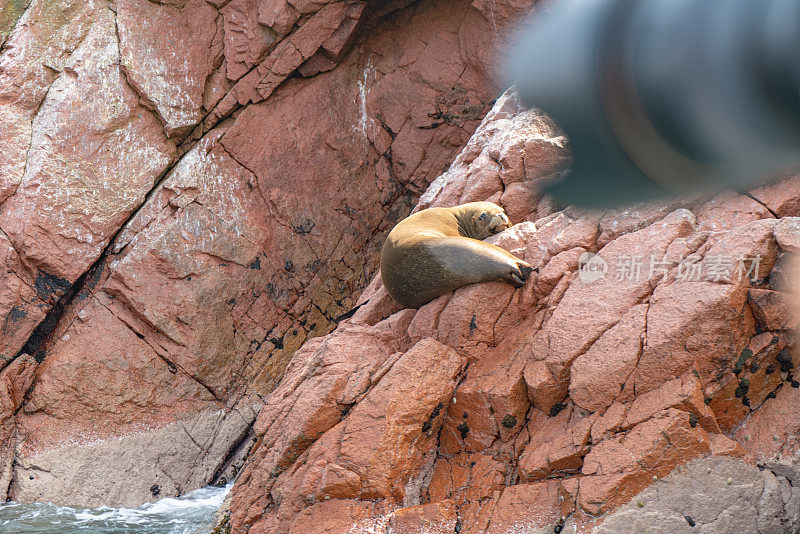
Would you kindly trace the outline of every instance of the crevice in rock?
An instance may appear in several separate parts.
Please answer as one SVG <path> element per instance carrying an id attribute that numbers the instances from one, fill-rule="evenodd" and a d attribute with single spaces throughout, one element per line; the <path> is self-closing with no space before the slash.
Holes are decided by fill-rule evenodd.
<path id="1" fill-rule="evenodd" d="M 436 452 L 438 456 L 447 458 L 450 456 L 439 452 L 439 446 L 442 442 L 441 432 L 445 429 L 445 424 L 450 408 L 455 401 L 457 391 L 460 386 L 466 379 L 468 375 L 468 371 L 471 365 L 468 360 L 464 367 L 456 378 L 456 384 L 451 394 L 446 400 L 444 412 L 442 416 L 442 422 L 439 426 L 436 438 L 437 440 Z M 457 350 L 450 347 L 454 351 L 458 352 Z M 427 487 L 423 490 L 427 492 Z"/>
<path id="2" fill-rule="evenodd" d="M 205 124 L 209 117 L 213 115 L 224 98 L 224 95 L 214 108 L 201 117 L 198 123 L 177 145 L 177 150 L 180 157 L 188 152 L 197 142 L 227 119 L 237 112 L 246 108 L 237 102 L 229 112 L 216 118 L 212 124 L 208 125 Z"/>
<path id="3" fill-rule="evenodd" d="M 144 339 L 156 353 L 163 352 L 163 354 L 169 354 L 170 350 L 165 347 L 163 343 L 156 340 L 152 344 L 149 340 L 153 338 L 161 337 L 173 344 L 179 347 L 185 347 L 180 341 L 171 337 L 157 326 L 150 321 L 148 317 L 143 314 L 129 301 L 124 293 L 106 288 L 102 290 L 109 298 L 118 303 L 135 319 L 150 330 L 150 336 L 146 336 L 132 325 L 130 321 L 121 316 L 109 307 L 103 304 L 101 300 L 94 295 L 98 304 L 102 305 L 113 315 L 124 324 L 139 337 Z"/>
<path id="4" fill-rule="evenodd" d="M 211 387 L 207 385 L 187 371 L 181 366 L 169 359 L 161 353 L 169 354 L 169 350 L 158 344 L 157 345 L 161 350 L 160 352 L 150 341 L 151 338 L 137 331 L 132 325 L 117 314 L 110 308 L 101 302 L 96 296 L 92 295 L 96 302 L 103 307 L 139 338 L 149 345 L 153 352 L 168 368 L 173 373 L 179 370 L 183 374 L 206 389 L 215 400 L 220 401 L 222 400 Z M 133 315 L 141 319 L 138 314 L 132 311 Z M 145 321 L 146 326 L 152 327 L 152 325 Z M 126 308 L 131 309 L 127 305 Z M 171 341 L 175 341 L 170 338 Z"/>
<path id="5" fill-rule="evenodd" d="M 254 426 L 255 422 L 255 418 L 244 427 L 241 433 L 231 445 L 223 458 L 208 480 L 208 484 L 213 485 L 218 485 L 221 481 L 223 474 L 231 465 L 244 447 L 248 448 L 241 460 L 244 460 L 249 456 L 250 452 L 248 443 L 253 443 L 252 439 L 255 435 Z"/>
<path id="6" fill-rule="evenodd" d="M 178 144 L 179 153 L 184 154 L 190 150 L 192 146 L 192 141 L 196 141 L 202 138 L 222 122 L 238 111 L 247 107 L 237 101 L 226 114 L 216 114 L 222 103 L 227 99 L 236 88 L 237 83 L 259 67 L 263 61 L 271 52 L 276 46 L 291 35 L 291 33 L 276 41 L 271 46 L 264 56 L 242 75 L 235 80 L 231 80 L 232 85 L 228 91 L 220 97 L 212 109 L 206 112 L 199 120 L 197 124 Z M 215 115 L 219 115 L 213 118 L 213 122 L 206 124 L 207 119 Z M 221 5 L 220 8 L 225 6 Z"/>
<path id="7" fill-rule="evenodd" d="M 639 363 L 643 355 L 646 346 L 648 317 L 650 310 L 650 302 L 647 303 L 647 308 L 644 313 L 644 322 L 645 322 L 639 349 L 635 364 L 623 383 L 620 392 L 613 398 L 615 403 L 624 390 L 625 386 L 634 374 L 637 372 Z M 634 380 L 632 385 L 633 389 L 632 395 L 636 398 L 636 380 Z"/>
<path id="8" fill-rule="evenodd" d="M 20 283 L 27 287 L 36 294 L 35 293 L 35 291 L 34 287 L 29 284 L 20 274 L 13 269 L 9 268 L 8 273 L 18 280 Z M 1 233 L 2 229 L 0 229 Z M 37 299 L 38 301 L 38 297 L 37 295 Z"/>
<path id="9" fill-rule="evenodd" d="M 35 131 L 34 126 L 35 121 L 39 114 L 48 96 L 53 84 L 57 78 L 48 86 L 48 87 L 41 99 L 38 103 L 36 108 L 31 115 L 30 122 L 31 129 L 29 145 L 26 151 L 25 156 L 22 175 L 20 177 L 20 181 L 16 186 L 14 192 L 9 195 L 6 199 L 10 198 L 15 196 L 23 182 L 27 173 L 28 164 L 33 144 L 34 135 Z M 22 260 L 22 256 L 16 248 L 11 240 L 9 239 L 18 255 Z M 77 45 L 76 48 L 83 42 L 84 36 Z M 0 203 L 1 207 L 5 200 Z"/>
<path id="10" fill-rule="evenodd" d="M 438 456 L 436 450 L 432 450 L 425 456 L 417 474 L 412 474 L 404 486 L 404 499 L 403 506 L 414 506 L 423 504 L 425 495 L 427 494 L 434 471 L 434 466 Z"/>
<path id="11" fill-rule="evenodd" d="M 203 90 L 201 94 L 200 104 L 200 109 L 206 111 L 202 118 L 199 120 L 198 124 L 201 124 L 203 119 L 207 116 L 207 112 L 203 104 L 207 95 L 206 89 L 208 88 L 208 84 L 213 75 L 217 73 L 225 61 L 224 42 L 224 24 L 222 15 L 220 11 L 222 6 L 215 5 L 207 0 L 204 0 L 206 4 L 214 9 L 216 13 L 214 24 L 216 28 L 214 37 L 212 38 L 211 43 L 213 45 L 217 35 L 220 35 L 220 40 L 221 48 L 211 64 L 211 68 L 202 83 Z M 196 126 L 196 124 L 184 137 L 182 141 L 189 137 Z"/>
<path id="12" fill-rule="evenodd" d="M 236 227 L 232 225 L 212 209 L 208 207 L 196 200 L 189 203 L 199 206 L 204 210 L 205 210 L 212 216 L 219 221 L 220 224 L 230 229 L 232 234 L 237 234 L 237 237 L 250 243 L 255 248 L 259 250 L 259 254 L 264 255 L 264 251 L 260 248 L 258 244 L 238 231 Z M 197 254 L 208 256 L 217 259 L 226 263 L 231 263 L 246 268 L 253 264 L 246 264 L 239 263 L 232 259 L 227 259 L 221 256 L 209 252 L 197 251 Z M 271 260 L 265 256 L 264 256 L 267 261 Z"/>
<path id="13" fill-rule="evenodd" d="M 37 363 L 41 363 L 45 357 L 45 352 L 44 345 L 52 332 L 58 324 L 64 312 L 67 307 L 86 284 L 86 280 L 92 276 L 97 269 L 101 267 L 101 263 L 104 258 L 102 256 L 71 285 L 61 296 L 48 312 L 43 320 L 34 329 L 20 351 L 0 368 L 0 371 L 21 356 L 27 354 L 33 356 Z"/>
<path id="14" fill-rule="evenodd" d="M 13 427 L 8 434 L 8 438 L 6 442 L 2 444 L 2 448 L 0 448 L 0 453 L 4 453 L 5 459 L 2 466 L 0 466 L 0 480 L 5 477 L 7 472 L 8 481 L 5 487 L 0 488 L 0 496 L 2 496 L 2 502 L 7 502 L 10 500 L 11 490 L 15 483 L 17 477 L 15 467 L 17 463 L 14 453 L 14 448 L 17 442 L 17 434 L 16 423 L 15 419 L 10 423 Z"/>
<path id="15" fill-rule="evenodd" d="M 404 197 L 404 194 L 414 194 L 403 184 L 401 184 L 395 177 L 395 181 L 399 186 L 391 198 L 387 207 L 381 217 L 368 232 L 367 239 L 369 241 L 377 235 L 396 202 Z M 257 188 L 262 200 L 270 211 L 273 220 L 285 228 L 290 229 L 291 225 L 286 221 L 282 220 L 275 207 L 266 197 L 257 183 Z M 234 156 L 227 148 L 224 143 L 224 134 L 218 144 L 227 155 L 255 178 L 257 178 L 256 172 Z M 320 258 L 315 249 L 308 243 L 306 243 L 311 253 L 321 262 L 330 265 L 331 259 L 336 253 L 339 245 L 330 252 L 327 258 Z M 320 276 L 325 275 L 320 271 L 314 273 L 311 278 L 295 288 L 299 292 L 310 285 Z M 316 303 L 311 303 L 323 317 L 325 317 L 329 324 L 334 322 L 334 317 L 320 308 Z M 289 309 L 285 309 L 284 312 L 297 322 L 298 318 L 292 316 Z M 373 273 L 370 273 L 365 277 L 370 278 Z M 332 295 L 332 300 L 336 300 Z"/>
<path id="16" fill-rule="evenodd" d="M 5 231 L 1 226 L 0 228 L 0 233 L 2 233 L 9 242 L 10 245 L 16 254 L 22 265 L 22 261 L 23 263 L 23 258 L 19 250 L 18 250 L 8 234 Z M 13 273 L 26 285 L 30 287 L 30 285 L 22 279 L 22 278 L 17 272 Z"/>
<path id="17" fill-rule="evenodd" d="M 170 138 L 166 131 L 167 127 L 167 123 L 156 105 L 147 95 L 137 88 L 135 84 L 131 82 L 127 68 L 124 64 L 120 53 L 120 59 L 118 67 L 127 87 L 138 97 L 138 102 L 141 107 L 149 111 L 157 120 L 161 125 L 165 137 Z M 116 39 L 119 39 L 118 34 Z M 115 25 L 116 23 L 116 16 L 115 18 Z"/>
<path id="18" fill-rule="evenodd" d="M 207 453 L 209 448 L 208 446 L 204 446 L 200 444 L 182 423 L 180 426 L 182 430 L 193 444 L 201 451 L 205 454 Z"/>
<path id="19" fill-rule="evenodd" d="M 764 203 L 749 192 L 747 191 L 742 191 L 734 189 L 737 193 L 749 198 L 757 203 L 766 209 L 774 218 L 778 219 L 782 218 L 778 214 L 774 212 L 771 208 Z"/>
<path id="20" fill-rule="evenodd" d="M 156 465 L 161 473 L 172 483 L 176 490 L 179 495 L 184 493 L 183 485 L 170 474 L 169 465 L 164 465 L 164 457 L 159 457 L 156 461 Z"/>
<path id="21" fill-rule="evenodd" d="M 737 434 L 742 429 L 746 427 L 749 422 L 762 407 L 770 400 L 775 398 L 787 382 L 782 380 L 755 406 L 751 406 L 749 411 L 729 433 L 732 436 Z M 770 350 L 769 346 L 753 356 L 756 358 L 765 351 Z M 777 331 L 772 333 L 777 335 Z"/>
<path id="22" fill-rule="evenodd" d="M 137 89 L 136 85 L 130 80 L 126 66 L 124 64 L 121 41 L 118 22 L 117 6 L 115 0 L 109 0 L 109 10 L 113 13 L 115 37 L 116 41 L 118 58 L 118 67 L 121 75 L 125 82 L 125 84 L 138 98 L 139 103 L 141 107 L 149 111 L 159 123 L 166 138 L 169 138 L 166 132 L 167 126 L 167 121 L 161 114 L 156 104 L 145 94 Z"/>
<path id="23" fill-rule="evenodd" d="M 515 296 L 516 290 L 511 292 L 506 302 L 501 311 L 497 316 L 493 322 L 491 330 L 492 332 L 492 338 L 491 342 L 493 347 L 497 347 L 496 334 L 496 328 L 497 324 L 500 320 L 506 314 L 508 310 L 511 306 Z"/>
<path id="24" fill-rule="evenodd" d="M 0 56 L 5 50 L 10 37 L 12 36 L 18 25 L 20 20 L 24 18 L 30 8 L 33 2 L 32 0 L 28 0 L 28 4 L 23 11 L 19 16 L 15 22 L 12 28 L 10 28 L 8 33 L 6 37 L 0 44 Z"/>
<path id="25" fill-rule="evenodd" d="M 219 139 L 217 143 L 224 152 L 236 163 L 251 174 L 258 181 L 258 174 L 252 169 L 235 157 L 227 148 L 223 142 L 224 138 L 226 134 L 223 134 Z M 258 187 L 259 192 L 263 200 L 263 194 Z M 265 204 L 267 199 L 264 199 Z"/>
<path id="26" fill-rule="evenodd" d="M 237 85 L 270 58 L 273 52 L 284 43 L 291 45 L 299 53 L 294 44 L 290 40 L 304 24 L 320 11 L 316 11 L 308 16 L 303 24 L 298 25 L 289 33 L 272 43 L 256 61 L 253 66 L 235 80 L 232 80 L 233 84 L 230 88 L 217 102 L 213 109 L 209 111 L 203 117 L 187 137 L 197 136 L 202 137 L 231 115 L 250 104 L 256 104 L 267 99 L 288 80 L 294 78 L 294 72 L 287 75 L 274 87 L 266 97 L 262 97 L 257 101 L 249 101 L 243 105 L 236 98 L 236 103 L 232 105 L 230 110 L 223 114 L 219 113 L 220 105 L 224 102 L 230 103 L 229 99 L 234 91 L 237 91 Z M 381 19 L 391 14 L 395 9 L 380 14 L 378 18 L 373 20 L 367 6 L 361 16 L 361 22 L 354 27 L 349 39 L 350 43 L 345 52 L 341 54 L 333 68 L 335 68 L 348 56 L 353 45 L 364 33 L 368 31 Z M 213 117 L 213 122 L 207 123 L 209 117 Z M 302 64 L 310 58 L 304 58 Z"/>
<path id="27" fill-rule="evenodd" d="M 262 191 L 258 178 L 258 174 L 252 169 L 235 157 L 228 149 L 223 142 L 225 135 L 224 133 L 218 140 L 217 145 L 237 164 L 252 175 L 256 183 L 255 187 L 260 197 L 269 211 L 272 218 L 276 223 L 288 229 L 291 228 L 291 224 L 283 220 L 278 214 L 273 202 L 269 201 Z M 312 247 L 311 251 L 316 256 L 317 256 Z"/>
<path id="28" fill-rule="evenodd" d="M 112 253 L 113 248 L 118 237 L 133 219 L 138 215 L 141 210 L 149 201 L 180 160 L 176 158 L 161 174 L 155 178 L 153 187 L 145 194 L 141 203 L 137 206 L 109 239 L 107 244 L 92 265 L 68 288 L 49 312 L 45 318 L 34 330 L 21 351 L 12 359 L 7 361 L 6 366 L 22 354 L 26 353 L 26 347 L 30 350 L 35 343 L 37 352 L 42 349 L 41 343 L 45 338 L 57 325 L 64 311 L 85 286 L 88 279 L 95 278 L 102 269 L 107 259 Z M 42 353 L 41 359 L 45 358 Z"/>

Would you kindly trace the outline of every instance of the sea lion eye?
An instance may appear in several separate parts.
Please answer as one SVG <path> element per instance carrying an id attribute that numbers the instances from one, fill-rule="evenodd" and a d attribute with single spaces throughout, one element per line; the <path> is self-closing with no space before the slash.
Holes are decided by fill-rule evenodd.
<path id="1" fill-rule="evenodd" d="M 482 221 L 485 220 L 486 216 L 487 216 L 487 212 L 482 212 L 484 213 L 481 213 L 478 219 L 478 220 Z"/>

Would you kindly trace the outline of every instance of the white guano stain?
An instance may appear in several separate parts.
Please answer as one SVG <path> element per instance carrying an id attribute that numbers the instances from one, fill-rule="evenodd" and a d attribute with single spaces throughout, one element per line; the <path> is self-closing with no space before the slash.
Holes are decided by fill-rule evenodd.
<path id="1" fill-rule="evenodd" d="M 366 100 L 368 94 L 371 86 L 374 81 L 374 76 L 375 70 L 370 61 L 367 61 L 366 65 L 362 73 L 362 78 L 357 83 L 359 90 L 359 117 L 358 124 L 356 129 L 367 139 L 369 138 L 369 132 L 374 126 L 374 119 L 368 116 Z"/>

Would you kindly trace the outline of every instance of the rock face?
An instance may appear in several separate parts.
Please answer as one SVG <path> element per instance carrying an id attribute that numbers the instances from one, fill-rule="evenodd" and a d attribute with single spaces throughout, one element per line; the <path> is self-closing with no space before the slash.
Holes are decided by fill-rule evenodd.
<path id="1" fill-rule="evenodd" d="M 672 532 L 676 533 L 709 532 L 746 532 L 773 533 L 796 532 L 800 527 L 800 488 L 795 487 L 799 476 L 796 467 L 790 464 L 777 464 L 759 470 L 736 459 L 720 457 L 711 457 L 691 462 L 636 496 L 632 502 L 610 515 L 593 532 L 597 534 L 633 534 L 643 532 Z"/>
<path id="2" fill-rule="evenodd" d="M 800 180 L 790 178 L 743 194 L 731 192 L 601 213 L 562 208 L 536 191 L 570 164 L 566 140 L 544 114 L 521 110 L 511 93 L 498 96 L 496 52 L 533 1 L 189 0 L 145 1 L 5 1 L 0 16 L 0 299 L 0 487 L 8 499 L 75 504 L 132 505 L 236 477 L 226 520 L 233 532 L 451 532 L 499 534 L 527 529 L 620 531 L 651 528 L 777 532 L 797 530 L 798 383 L 789 332 L 798 326 L 787 297 L 790 253 L 800 252 Z M 414 310 L 399 310 L 374 274 L 384 234 L 416 205 L 418 209 L 482 200 L 500 203 L 517 225 L 492 239 L 539 270 L 522 289 L 496 282 L 465 287 Z"/>
<path id="3" fill-rule="evenodd" d="M 508 27 L 529 11 L 532 2 L 495 2 L 493 7 L 465 1 L 373 1 L 198 0 L 157 2 L 126 0 L 111 1 L 5 1 L 0 18 L 0 239 L 0 485 L 4 498 L 88 505 L 131 505 L 230 478 L 252 443 L 252 424 L 264 398 L 276 387 L 293 352 L 312 336 L 329 332 L 373 276 L 383 237 L 464 146 L 497 95 L 494 55 Z M 461 356 L 452 356 L 451 375 L 462 370 Z M 416 407 L 408 406 L 397 417 L 417 417 Z M 373 481 L 382 492 L 391 480 Z M 430 461 L 427 449 L 417 460 Z"/>
<path id="4" fill-rule="evenodd" d="M 794 467 L 774 462 L 779 453 L 788 458 L 798 452 L 795 365 L 789 334 L 794 325 L 784 281 L 788 257 L 800 240 L 800 179 L 791 179 L 742 195 L 725 192 L 713 198 L 685 199 L 602 213 L 557 208 L 535 190 L 569 164 L 565 140 L 543 114 L 521 109 L 510 91 L 500 98 L 451 167 L 431 184 L 416 208 L 489 200 L 502 204 L 517 225 L 490 239 L 539 269 L 522 289 L 498 282 L 463 287 L 416 310 L 399 308 L 387 295 L 377 274 L 360 298 L 357 312 L 330 334 L 307 342 L 294 356 L 280 385 L 268 396 L 255 424 L 256 443 L 232 491 L 226 518 L 232 532 L 309 532 L 310 524 L 329 532 L 467 532 L 471 533 L 550 532 L 560 524 L 566 531 L 629 532 L 690 532 L 691 521 L 715 532 L 794 532 L 798 526 Z M 773 466 L 760 472 L 751 464 L 755 460 Z"/>

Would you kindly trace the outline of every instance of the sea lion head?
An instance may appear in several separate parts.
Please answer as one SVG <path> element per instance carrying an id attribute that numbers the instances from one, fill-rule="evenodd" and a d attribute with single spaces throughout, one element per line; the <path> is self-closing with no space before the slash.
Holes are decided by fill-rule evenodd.
<path id="1" fill-rule="evenodd" d="M 467 237 L 482 240 L 490 236 L 509 228 L 511 224 L 502 207 L 490 202 L 473 202 L 459 206 L 459 219 L 460 225 L 466 233 Z"/>

